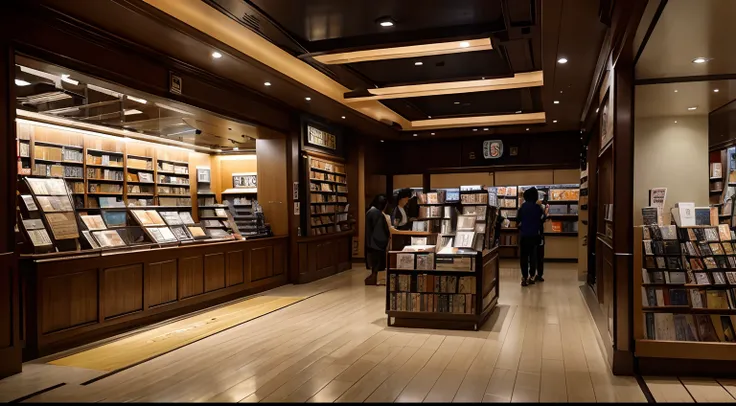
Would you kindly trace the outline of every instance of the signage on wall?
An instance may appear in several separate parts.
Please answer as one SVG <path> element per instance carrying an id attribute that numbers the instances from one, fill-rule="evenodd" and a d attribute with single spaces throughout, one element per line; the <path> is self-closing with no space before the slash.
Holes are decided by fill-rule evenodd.
<path id="1" fill-rule="evenodd" d="M 491 140 L 483 142 L 483 154 L 485 159 L 496 159 L 501 157 L 503 153 L 503 144 L 501 140 Z"/>
<path id="2" fill-rule="evenodd" d="M 294 202 L 294 215 L 296 216 L 300 215 L 300 202 Z"/>
<path id="3" fill-rule="evenodd" d="M 293 182 L 293 200 L 298 200 L 299 198 L 299 193 L 298 189 L 299 185 L 299 182 Z"/>
<path id="4" fill-rule="evenodd" d="M 171 93 L 181 95 L 182 93 L 182 81 L 181 77 L 177 75 L 172 72 L 170 72 L 170 91 Z"/>
<path id="5" fill-rule="evenodd" d="M 510 147 L 509 151 L 509 155 L 512 156 L 517 156 L 518 154 L 518 147 Z"/>
<path id="6" fill-rule="evenodd" d="M 233 188 L 257 188 L 257 173 L 233 173 L 232 178 L 233 176 Z"/>
<path id="7" fill-rule="evenodd" d="M 329 149 L 335 150 L 337 149 L 336 136 L 323 131 L 311 126 L 307 126 L 307 143 Z"/>

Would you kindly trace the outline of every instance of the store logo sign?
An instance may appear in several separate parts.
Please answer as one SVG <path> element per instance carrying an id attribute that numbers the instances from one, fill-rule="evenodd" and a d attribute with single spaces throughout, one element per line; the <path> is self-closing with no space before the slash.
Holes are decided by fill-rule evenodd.
<path id="1" fill-rule="evenodd" d="M 503 153 L 503 144 L 501 140 L 491 140 L 483 142 L 483 154 L 485 159 L 496 159 L 501 157 Z"/>
<path id="2" fill-rule="evenodd" d="M 170 73 L 170 91 L 171 93 L 181 95 L 182 93 L 182 81 L 181 77 L 173 73 Z"/>

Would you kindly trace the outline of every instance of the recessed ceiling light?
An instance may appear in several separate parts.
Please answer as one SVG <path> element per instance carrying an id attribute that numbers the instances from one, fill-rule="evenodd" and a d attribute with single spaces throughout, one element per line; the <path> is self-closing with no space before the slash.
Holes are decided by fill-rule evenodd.
<path id="1" fill-rule="evenodd" d="M 268 87 L 269 86 L 271 86 L 271 83 L 269 82 L 264 82 L 264 85 Z"/>
<path id="2" fill-rule="evenodd" d="M 526 131 L 529 131 L 531 129 L 527 128 L 526 127 Z"/>
<path id="3" fill-rule="evenodd" d="M 694 107 L 688 107 L 689 112 L 690 111 L 693 111 L 697 109 L 697 106 L 692 106 Z"/>
<path id="4" fill-rule="evenodd" d="M 380 140 L 381 143 L 384 143 L 384 140 Z"/>
<path id="5" fill-rule="evenodd" d="M 20 86 L 27 86 L 31 84 L 32 83 L 19 79 L 15 79 L 15 85 Z"/>
<path id="6" fill-rule="evenodd" d="M 553 123 L 557 123 L 557 122 L 556 118 L 554 121 L 553 119 Z"/>
<path id="7" fill-rule="evenodd" d="M 71 79 L 69 74 L 62 74 L 61 76 L 61 80 L 67 83 L 74 85 L 78 85 L 80 83 L 76 80 Z"/>
<path id="8" fill-rule="evenodd" d="M 475 128 L 471 131 L 475 131 L 474 132 L 479 130 L 476 128 Z"/>
<path id="9" fill-rule="evenodd" d="M 460 42 L 459 46 L 462 48 L 466 48 L 470 46 L 470 43 L 466 41 L 461 41 L 463 42 Z"/>
<path id="10" fill-rule="evenodd" d="M 435 135 L 434 131 L 433 133 L 432 131 L 431 135 Z"/>
<path id="11" fill-rule="evenodd" d="M 483 128 L 483 131 L 488 131 L 488 128 Z"/>
<path id="12" fill-rule="evenodd" d="M 395 21 L 390 17 L 386 16 L 384 17 L 378 18 L 376 21 L 380 26 L 386 28 L 391 27 L 395 25 Z"/>
<path id="13" fill-rule="evenodd" d="M 713 92 L 717 92 L 715 93 L 719 92 L 719 89 L 714 89 Z"/>
<path id="14" fill-rule="evenodd" d="M 693 58 L 692 62 L 697 64 L 701 64 L 709 61 L 711 59 L 709 58 L 702 57 L 698 57 L 694 59 Z"/>
<path id="15" fill-rule="evenodd" d="M 678 90 L 676 89 L 675 88 L 674 93 L 678 93 Z"/>
<path id="16" fill-rule="evenodd" d="M 222 57 L 222 54 L 219 52 L 216 51 L 211 54 L 211 55 L 213 58 L 218 59 Z"/>
<path id="17" fill-rule="evenodd" d="M 346 119 L 346 116 L 341 116 L 341 119 Z"/>
<path id="18" fill-rule="evenodd" d="M 423 62 L 419 61 L 418 61 L 414 63 L 416 67 L 417 66 L 422 66 L 423 64 Z"/>
<path id="19" fill-rule="evenodd" d="M 596 113 L 600 112 L 599 111 L 599 108 L 596 108 Z"/>
<path id="20" fill-rule="evenodd" d="M 393 22 L 389 21 L 385 21 L 380 23 L 380 26 L 385 27 L 390 27 L 394 25 Z"/>
<path id="21" fill-rule="evenodd" d="M 144 99 L 131 96 L 128 95 L 127 98 L 128 99 L 142 104 L 146 104 L 148 102 Z"/>
<path id="22" fill-rule="evenodd" d="M 433 116 L 428 116 L 429 119 L 433 118 L 431 117 Z"/>
<path id="23" fill-rule="evenodd" d="M 517 112 L 516 110 L 516 114 L 518 114 L 522 113 L 522 110 L 518 110 Z"/>
<path id="24" fill-rule="evenodd" d="M 673 122 L 676 124 L 679 122 L 676 120 Z"/>
<path id="25" fill-rule="evenodd" d="M 564 93 L 562 92 L 564 91 L 560 90 L 560 94 Z"/>
<path id="26" fill-rule="evenodd" d="M 560 64 L 564 64 L 568 62 L 569 61 L 565 58 L 563 57 L 557 60 L 559 61 L 556 61 Z"/>
<path id="27" fill-rule="evenodd" d="M 461 103 L 459 101 L 455 101 L 454 103 L 455 105 L 459 105 Z"/>
<path id="28" fill-rule="evenodd" d="M 311 101 L 311 97 L 305 97 L 306 102 L 307 101 Z"/>
<path id="29" fill-rule="evenodd" d="M 233 149 L 234 151 L 238 151 L 240 149 L 238 147 L 234 147 Z"/>
<path id="30" fill-rule="evenodd" d="M 556 104 L 560 104 L 561 103 L 557 100 L 556 100 L 552 103 Z"/>
<path id="31" fill-rule="evenodd" d="M 418 134 L 414 133 L 413 136 L 416 137 L 417 137 Z"/>

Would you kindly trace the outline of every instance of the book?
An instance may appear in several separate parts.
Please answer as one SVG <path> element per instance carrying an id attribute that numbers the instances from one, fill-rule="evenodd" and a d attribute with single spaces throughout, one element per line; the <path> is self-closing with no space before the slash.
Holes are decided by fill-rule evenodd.
<path id="1" fill-rule="evenodd" d="M 698 224 L 699 219 L 698 212 L 695 207 L 695 204 L 691 202 L 678 202 L 675 206 L 680 221 L 679 225 L 682 226 L 708 225 L 710 223 L 702 224 Z"/>
<path id="2" fill-rule="evenodd" d="M 710 208 L 706 207 L 698 207 L 694 209 L 695 211 L 695 224 L 693 225 L 704 226 L 711 225 L 710 212 Z"/>
<path id="3" fill-rule="evenodd" d="M 727 241 L 731 240 L 731 236 L 729 226 L 726 224 L 720 224 L 718 225 L 718 229 L 719 237 L 720 241 Z"/>
<path id="4" fill-rule="evenodd" d="M 427 270 L 434 269 L 434 253 L 428 253 L 424 254 L 416 254 L 416 269 Z"/>
<path id="5" fill-rule="evenodd" d="M 174 211 L 165 211 L 160 212 L 161 217 L 165 220 L 166 224 L 170 226 L 175 225 L 179 225 L 183 224 L 183 222 L 178 212 Z"/>
<path id="6" fill-rule="evenodd" d="M 718 336 L 713 325 L 711 318 L 707 315 L 693 315 L 697 329 L 699 340 L 705 342 L 718 342 L 719 340 Z"/>
<path id="7" fill-rule="evenodd" d="M 474 241 L 476 232 L 472 231 L 457 231 L 455 236 L 454 243 L 454 248 L 473 248 Z"/>
<path id="8" fill-rule="evenodd" d="M 414 254 L 408 254 L 400 253 L 396 255 L 396 269 L 415 269 L 415 265 L 414 261 L 415 257 Z"/>
<path id="9" fill-rule="evenodd" d="M 644 207 L 642 209 L 643 225 L 659 225 L 659 220 L 660 216 L 657 207 Z M 552 209 L 560 206 L 558 205 L 550 205 L 550 214 L 554 214 L 553 213 Z M 558 214 L 564 214 L 563 212 Z"/>
<path id="10" fill-rule="evenodd" d="M 194 224 L 194 222 L 191 216 L 191 213 L 187 212 L 179 212 L 179 215 L 183 224 L 189 225 L 190 224 Z"/>
<path id="11" fill-rule="evenodd" d="M 98 242 L 101 247 L 113 247 L 126 246 L 125 242 L 121 237 L 116 230 L 106 230 L 102 231 L 91 232 L 92 234 Z"/>
<path id="12" fill-rule="evenodd" d="M 29 212 L 38 210 L 38 208 L 35 203 L 32 196 L 30 195 L 21 195 L 21 197 L 24 203 L 26 208 Z"/>
<path id="13" fill-rule="evenodd" d="M 96 241 L 88 230 L 83 230 L 82 233 L 85 239 L 92 249 L 100 248 L 99 242 L 98 244 L 97 239 Z"/>
<path id="14" fill-rule="evenodd" d="M 475 230 L 476 217 L 472 215 L 461 215 L 457 217 L 457 230 Z"/>
<path id="15" fill-rule="evenodd" d="M 87 229 L 93 231 L 104 230 L 108 227 L 106 227 L 101 215 L 79 215 L 84 224 L 86 225 Z"/>
<path id="16" fill-rule="evenodd" d="M 411 245 L 427 245 L 427 237 L 420 237 L 412 236 L 410 239 Z"/>
<path id="17" fill-rule="evenodd" d="M 710 164 L 710 178 L 722 178 L 722 163 L 718 162 L 715 162 Z"/>
<path id="18" fill-rule="evenodd" d="M 657 340 L 676 340 L 676 336 L 675 329 L 673 314 L 669 313 L 655 313 L 654 315 L 655 335 Z"/>
<path id="19" fill-rule="evenodd" d="M 46 219 L 48 224 L 54 237 L 56 240 L 77 239 L 79 236 L 75 214 L 74 212 L 65 212 L 63 213 L 46 213 Z"/>
<path id="20" fill-rule="evenodd" d="M 207 236 L 205 232 L 201 227 L 197 226 L 188 226 L 187 228 L 193 238 L 197 239 L 206 238 Z"/>

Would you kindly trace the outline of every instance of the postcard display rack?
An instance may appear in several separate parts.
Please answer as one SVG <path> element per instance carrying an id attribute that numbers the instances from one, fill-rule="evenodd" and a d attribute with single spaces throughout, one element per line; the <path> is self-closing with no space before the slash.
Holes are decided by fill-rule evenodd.
<path id="1" fill-rule="evenodd" d="M 410 232 L 398 232 L 410 236 L 412 244 L 404 247 L 401 251 L 392 250 L 388 252 L 386 302 L 388 325 L 396 326 L 430 328 L 479 329 L 487 318 L 498 300 L 498 248 L 489 246 L 494 240 L 492 226 L 495 222 L 496 208 L 488 205 L 488 194 L 482 187 L 461 188 L 461 214 L 457 213 L 456 208 L 445 203 L 445 191 L 418 194 L 420 217 L 417 222 L 425 224 L 417 226 Z"/>
<path id="2" fill-rule="evenodd" d="M 634 267 L 634 331 L 636 357 L 655 358 L 673 358 L 727 361 L 736 362 L 736 236 L 726 223 L 715 226 L 694 226 L 688 227 L 649 225 L 635 228 L 634 263 L 641 265 Z"/>
<path id="3" fill-rule="evenodd" d="M 309 219 L 306 223 L 306 235 L 313 236 L 332 234 L 351 230 L 348 218 L 348 194 L 347 175 L 344 163 L 308 155 L 307 160 L 308 186 L 307 199 L 309 210 L 307 214 Z"/>

